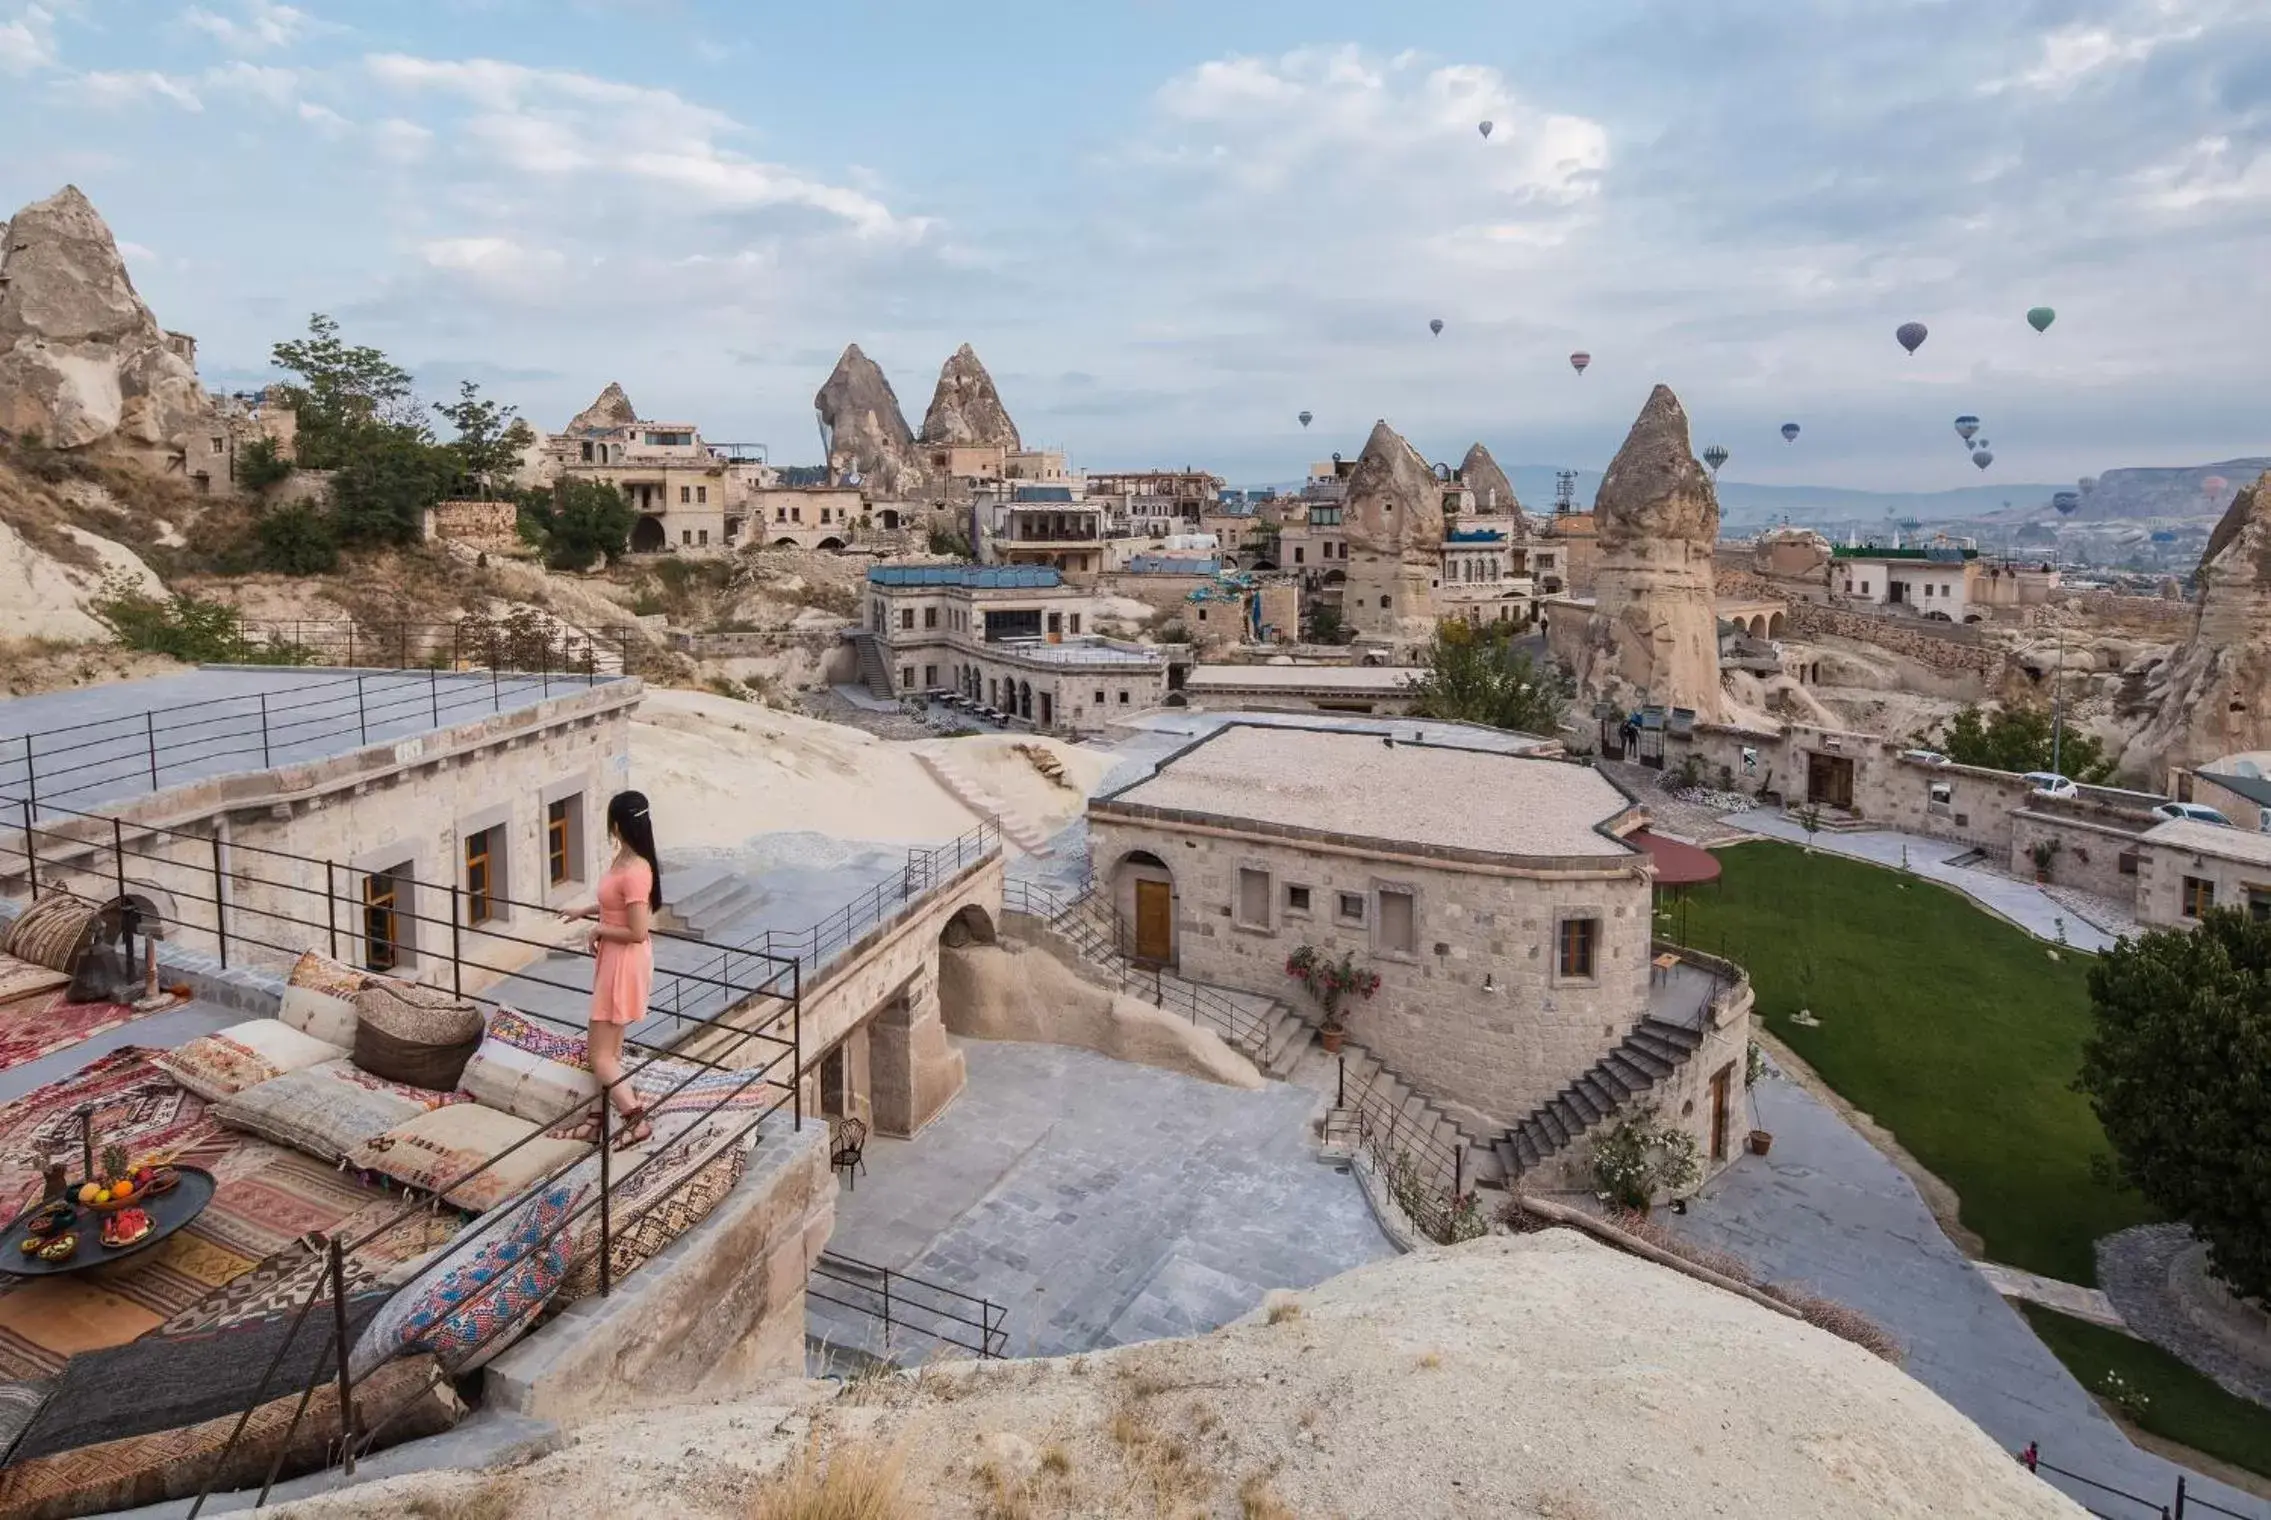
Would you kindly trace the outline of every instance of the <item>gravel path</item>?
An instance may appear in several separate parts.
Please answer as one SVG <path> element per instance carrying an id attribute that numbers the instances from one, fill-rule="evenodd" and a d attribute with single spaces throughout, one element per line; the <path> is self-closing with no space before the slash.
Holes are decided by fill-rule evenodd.
<path id="1" fill-rule="evenodd" d="M 2095 1247 L 2099 1282 L 2133 1333 L 2156 1345 L 2217 1382 L 2229 1392 L 2271 1407 L 2271 1367 L 2245 1358 L 2195 1324 L 2170 1285 L 2170 1265 L 2195 1243 L 2189 1228 L 2179 1223 L 2137 1226 L 2100 1240 Z"/>

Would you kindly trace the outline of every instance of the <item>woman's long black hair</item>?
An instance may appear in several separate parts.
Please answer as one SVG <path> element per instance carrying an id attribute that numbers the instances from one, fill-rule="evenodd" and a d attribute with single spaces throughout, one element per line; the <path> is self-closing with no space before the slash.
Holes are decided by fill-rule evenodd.
<path id="1" fill-rule="evenodd" d="M 655 844 L 648 800 L 643 793 L 632 790 L 618 793 L 610 799 L 606 812 L 607 828 L 649 864 L 651 876 L 649 898 L 650 910 L 659 912 L 663 904 L 661 889 L 662 871 Z"/>

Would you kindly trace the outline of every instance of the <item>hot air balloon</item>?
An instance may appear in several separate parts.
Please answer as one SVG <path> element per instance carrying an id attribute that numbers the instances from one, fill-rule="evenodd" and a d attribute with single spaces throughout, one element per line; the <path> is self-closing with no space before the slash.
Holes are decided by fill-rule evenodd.
<path id="1" fill-rule="evenodd" d="M 2176 541 L 2177 535 L 2174 530 L 2167 529 L 2153 530 L 2149 536 L 2150 541 L 2157 544 L 2172 543 Z"/>
<path id="2" fill-rule="evenodd" d="M 1313 412 L 1306 410 L 1302 410 L 1298 415 L 1298 420 L 1305 429 L 1310 425 L 1313 419 Z"/>
<path id="3" fill-rule="evenodd" d="M 2077 482 L 2082 496 L 2087 497 L 2093 494 L 2098 484 L 2098 477 L 2083 477 Z"/>
<path id="4" fill-rule="evenodd" d="M 1928 337 L 1928 329 L 1923 323 L 1911 321 L 1903 324 L 1896 329 L 1896 339 L 1906 351 L 1912 355 Z"/>
<path id="5" fill-rule="evenodd" d="M 1991 448 L 1991 442 L 1983 436 L 1976 439 L 1973 445 L 1974 450 L 1983 450 Z"/>
<path id="6" fill-rule="evenodd" d="M 1702 456 L 1703 460 L 1716 476 L 1720 468 L 1730 456 L 1728 450 L 1722 445 L 1714 443 L 1705 449 Z"/>
<path id="7" fill-rule="evenodd" d="M 1981 447 L 1973 452 L 1971 456 L 1973 464 L 1983 471 L 1993 462 L 1993 455 L 1987 448 Z"/>
<path id="8" fill-rule="evenodd" d="M 2055 319 L 2055 310 L 2047 306 L 2037 306 L 2026 312 L 2026 321 L 2039 333 L 2046 331 L 2052 324 Z"/>
<path id="9" fill-rule="evenodd" d="M 1963 414 L 1954 419 L 1954 429 L 1967 446 L 1980 427 L 1982 421 L 1975 415 Z"/>
<path id="10" fill-rule="evenodd" d="M 1432 334 L 1439 336 L 1445 325 L 1443 319 L 1437 318 L 1431 320 L 1429 325 Z"/>
<path id="11" fill-rule="evenodd" d="M 2062 516 L 2070 516 L 2081 504 L 2079 493 L 2074 491 L 2060 491 L 2053 494 L 2051 505 Z"/>
<path id="12" fill-rule="evenodd" d="M 2202 482 L 2203 493 L 2211 498 L 2218 496 L 2228 487 L 2228 481 L 2222 476 L 2208 476 Z"/>
<path id="13" fill-rule="evenodd" d="M 1569 361 L 1574 370 L 1581 375 L 1591 363 L 1592 357 L 1589 352 L 1578 351 L 1570 354 Z"/>
<path id="14" fill-rule="evenodd" d="M 1794 422 L 1788 422 L 1782 425 L 1780 431 L 1786 442 L 1794 441 L 1801 431 L 1800 425 Z"/>
<path id="15" fill-rule="evenodd" d="M 1483 120 L 1478 125 L 1478 130 L 1483 138 L 1487 141 L 1493 129 L 1493 122 L 1489 120 Z"/>

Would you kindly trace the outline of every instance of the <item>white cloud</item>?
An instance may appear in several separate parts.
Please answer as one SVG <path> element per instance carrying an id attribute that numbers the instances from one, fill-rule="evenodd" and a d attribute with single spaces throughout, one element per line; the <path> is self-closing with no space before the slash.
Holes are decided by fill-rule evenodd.
<path id="1" fill-rule="evenodd" d="M 500 281 L 519 279 L 532 274 L 556 271 L 566 266 L 566 256 L 556 250 L 529 247 L 508 238 L 493 236 L 474 236 L 430 240 L 418 246 L 421 259 L 431 268 Z"/>
<path id="2" fill-rule="evenodd" d="M 210 91 L 247 96 L 279 108 L 291 106 L 297 99 L 302 86 L 301 75 L 293 69 L 253 64 L 240 59 L 206 70 L 200 77 L 201 83 Z"/>
<path id="3" fill-rule="evenodd" d="M 2113 67 L 2143 62 L 2164 45 L 2198 39 L 2207 26 L 2203 20 L 2180 21 L 2182 14 L 2199 8 L 2180 0 L 2154 0 L 2149 18 L 2140 18 L 2149 30 L 2124 31 L 2105 24 L 2073 23 L 2043 34 L 2036 62 L 2018 72 L 1984 82 L 1980 93 L 1992 95 L 2018 90 L 2067 95 L 2092 76 Z"/>
<path id="4" fill-rule="evenodd" d="M 153 100 L 163 100 L 190 112 L 203 111 L 202 100 L 187 82 L 154 70 L 136 71 L 90 71 L 76 75 L 59 87 L 96 105 L 106 107 L 123 107 Z"/>
<path id="5" fill-rule="evenodd" d="M 40 5 L 27 5 L 15 18 L 0 22 L 0 73 L 22 75 L 55 63 L 57 58 L 52 35 L 52 15 Z"/>
<path id="6" fill-rule="evenodd" d="M 2271 204 L 2271 151 L 2239 151 L 2228 136 L 2212 135 L 2198 140 L 2170 162 L 2150 168 L 2138 176 L 2140 201 L 2153 210 L 2184 213 L 2256 203 Z"/>
<path id="7" fill-rule="evenodd" d="M 268 0 L 247 0 L 240 20 L 194 5 L 181 17 L 186 24 L 209 35 L 228 50 L 245 53 L 271 50 L 288 46 L 310 31 L 310 18 L 296 8 Z"/>
<path id="8" fill-rule="evenodd" d="M 402 118 L 388 118 L 377 123 L 371 130 L 374 150 L 383 161 L 403 165 L 415 163 L 423 159 L 430 149 L 434 135 L 428 128 Z"/>
<path id="9" fill-rule="evenodd" d="M 303 100 L 296 103 L 296 113 L 298 118 L 326 136 L 339 136 L 351 129 L 352 123 L 340 113 L 320 104 Z"/>
<path id="10" fill-rule="evenodd" d="M 518 174 L 551 177 L 573 174 L 602 177 L 632 189 L 668 195 L 682 208 L 699 213 L 802 207 L 833 219 L 862 239 L 919 242 L 930 225 L 924 219 L 899 215 L 875 194 L 752 157 L 727 144 L 745 131 L 732 116 L 663 89 L 614 81 L 571 70 L 537 68 L 490 59 L 440 60 L 385 53 L 366 58 L 366 69 L 380 84 L 411 96 L 441 95 L 464 103 L 467 115 L 458 129 L 473 151 Z"/>
<path id="11" fill-rule="evenodd" d="M 156 264 L 160 258 L 155 251 L 142 244 L 128 240 L 118 240 L 117 245 L 119 253 L 130 264 L 149 266 Z"/>

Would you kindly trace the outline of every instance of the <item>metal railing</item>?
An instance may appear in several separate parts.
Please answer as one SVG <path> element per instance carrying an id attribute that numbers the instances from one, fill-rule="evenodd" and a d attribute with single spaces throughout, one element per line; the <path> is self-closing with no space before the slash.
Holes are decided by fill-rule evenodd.
<path id="1" fill-rule="evenodd" d="M 496 664 L 485 668 L 488 680 L 429 668 L 420 673 L 356 673 L 280 689 L 151 708 L 138 713 L 0 738 L 0 789 L 22 794 L 37 812 L 49 813 L 51 803 L 105 789 L 159 790 L 168 784 L 315 757 L 308 747 L 320 747 L 324 755 L 371 743 L 373 731 L 396 738 L 433 731 L 539 697 L 616 678 L 595 672 L 521 671 Z"/>
<path id="2" fill-rule="evenodd" d="M 594 632 L 551 617 L 522 612 L 501 619 L 476 616 L 443 622 L 236 618 L 237 642 L 279 664 L 372 668 L 458 670 L 499 667 L 533 673 L 620 675 L 636 670 L 637 635 L 621 629 Z"/>
<path id="3" fill-rule="evenodd" d="M 2271 1505 L 2247 1510 L 2234 1510 L 2191 1492 L 2189 1475 L 2179 1472 L 2171 1501 L 2137 1494 L 2041 1459 L 2039 1444 L 2031 1442 L 2015 1456 L 2031 1473 L 2053 1475 L 2083 1486 L 2099 1504 L 2115 1499 L 2137 1507 L 2143 1516 L 2133 1516 L 2128 1510 L 2119 1515 L 2109 1515 L 2085 1501 L 2087 1512 L 2104 1520 L 2138 1520 L 2156 1515 L 2162 1520 L 2185 1520 L 2186 1516 L 2204 1515 L 2236 1520 L 2271 1520 Z"/>
<path id="4" fill-rule="evenodd" d="M 1426 1236 L 1443 1244 L 1457 1238 L 1456 1223 L 1476 1210 L 1474 1195 L 1467 1185 L 1465 1146 L 1446 1144 L 1432 1125 L 1413 1120 L 1378 1083 L 1386 1068 L 1378 1068 L 1358 1089 L 1349 1089 L 1345 1055 L 1336 1074 L 1336 1101 L 1325 1117 L 1322 1138 L 1326 1145 L 1367 1153 L 1398 1203 Z"/>
<path id="5" fill-rule="evenodd" d="M 1004 884 L 1004 910 L 1037 920 L 1065 938 L 1095 966 L 1113 978 L 1118 989 L 1144 998 L 1166 1011 L 1183 1013 L 1194 1023 L 1205 1022 L 1232 1045 L 1258 1061 L 1266 1055 L 1270 1025 L 1217 991 L 1166 972 L 1163 968 L 1140 966 L 1120 948 L 1129 942 L 1124 918 L 1091 889 L 1068 898 L 1032 882 L 1012 881 Z"/>
<path id="6" fill-rule="evenodd" d="M 911 1332 L 933 1343 L 969 1351 L 981 1359 L 1000 1359 L 1008 1353 L 1007 1310 L 991 1301 L 941 1284 L 831 1252 L 822 1252 L 808 1273 L 806 1295 L 871 1319 L 882 1327 L 884 1354 L 880 1359 L 888 1360 L 893 1339 L 901 1331 Z"/>

